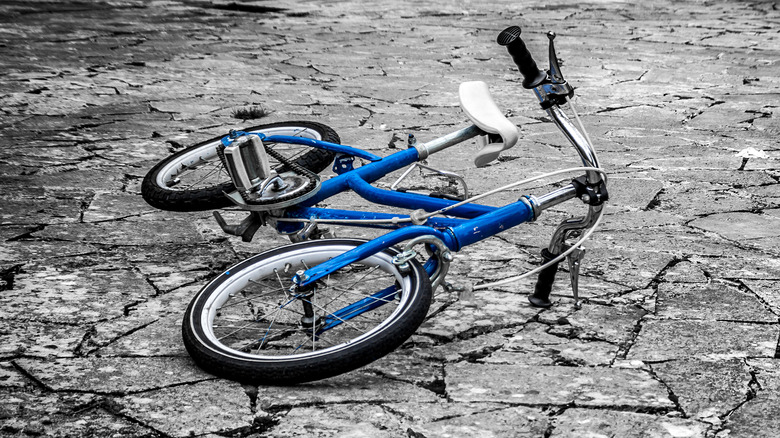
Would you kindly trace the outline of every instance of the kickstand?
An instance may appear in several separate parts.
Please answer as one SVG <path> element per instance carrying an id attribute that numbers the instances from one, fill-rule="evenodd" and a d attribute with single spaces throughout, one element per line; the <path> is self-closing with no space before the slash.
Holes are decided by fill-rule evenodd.
<path id="1" fill-rule="evenodd" d="M 575 308 L 580 309 L 582 304 L 579 298 L 578 289 L 578 284 L 581 261 L 585 255 L 585 250 L 581 248 L 577 248 L 570 253 L 567 257 L 572 290 Z"/>

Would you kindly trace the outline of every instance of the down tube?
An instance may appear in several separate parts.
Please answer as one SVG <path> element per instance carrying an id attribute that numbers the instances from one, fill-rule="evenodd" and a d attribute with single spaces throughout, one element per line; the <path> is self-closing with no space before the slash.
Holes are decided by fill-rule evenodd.
<path id="1" fill-rule="evenodd" d="M 521 198 L 521 200 L 497 209 L 491 212 L 482 215 L 450 229 L 457 241 L 458 249 L 507 230 L 519 224 L 533 220 L 534 216 L 533 210 L 527 200 Z"/>

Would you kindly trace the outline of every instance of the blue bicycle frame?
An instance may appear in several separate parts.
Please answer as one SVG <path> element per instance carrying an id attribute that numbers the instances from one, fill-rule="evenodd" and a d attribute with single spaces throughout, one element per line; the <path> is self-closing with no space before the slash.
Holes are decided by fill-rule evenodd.
<path id="1" fill-rule="evenodd" d="M 543 201 L 526 195 L 515 202 L 502 207 L 495 207 L 472 203 L 464 203 L 448 210 L 447 215 L 456 217 L 429 217 L 423 225 L 414 225 L 409 215 L 317 208 L 312 206 L 339 193 L 350 190 L 372 203 L 408 209 L 421 209 L 427 212 L 434 212 L 454 205 L 458 201 L 436 198 L 417 194 L 375 188 L 371 183 L 390 173 L 422 159 L 433 153 L 485 133 L 474 125 L 418 147 L 414 146 L 383 158 L 379 158 L 362 150 L 315 140 L 277 136 L 267 139 L 277 142 L 304 144 L 366 159 L 369 163 L 356 169 L 352 169 L 324 182 L 317 194 L 295 206 L 286 209 L 282 217 L 277 218 L 276 227 L 279 232 L 289 234 L 296 232 L 302 227 L 301 223 L 285 221 L 291 219 L 322 221 L 355 220 L 364 222 L 359 226 L 396 229 L 391 232 L 357 247 L 320 265 L 312 267 L 293 279 L 299 286 L 304 287 L 352 263 L 363 259 L 391 246 L 422 236 L 430 236 L 441 241 L 449 250 L 458 251 L 463 247 L 482 240 L 520 224 L 535 219 L 541 210 L 574 197 L 576 191 L 570 186 L 547 195 Z M 424 267 L 430 275 L 436 270 L 436 263 L 433 259 Z M 384 220 L 383 224 L 372 224 L 370 220 Z M 555 118 L 560 119 L 561 112 Z"/>
<path id="2" fill-rule="evenodd" d="M 358 246 L 316 266 L 311 267 L 293 276 L 293 282 L 300 288 L 305 288 L 339 269 L 405 241 L 420 239 L 433 247 L 455 251 L 523 223 L 536 219 L 542 211 L 578 196 L 586 198 L 581 191 L 583 184 L 594 187 L 602 183 L 601 173 L 589 169 L 580 183 L 573 182 L 542 196 L 524 196 L 515 202 L 499 207 L 439 198 L 417 194 L 376 188 L 370 184 L 388 174 L 422 160 L 435 153 L 479 135 L 485 135 L 484 131 L 474 125 L 421 145 L 413 144 L 407 149 L 382 158 L 356 148 L 292 136 L 271 136 L 265 139 L 269 142 L 299 144 L 330 150 L 339 153 L 333 169 L 340 175 L 322 182 L 318 192 L 311 197 L 268 215 L 269 222 L 282 234 L 294 234 L 302 230 L 304 222 L 334 222 L 345 221 L 357 226 L 392 229 L 393 231 Z M 447 209 L 447 217 L 410 215 L 321 208 L 313 207 L 318 203 L 349 189 L 371 203 L 433 213 Z M 545 109 L 547 113 L 576 149 L 584 165 L 591 169 L 600 167 L 595 154 L 586 140 L 556 104 Z M 548 249 L 549 254 L 556 256 L 562 252 L 564 241 L 571 233 L 591 226 L 599 215 L 603 206 L 601 202 L 591 204 L 586 216 L 565 221 L 556 229 Z M 328 330 L 346 320 L 382 305 L 395 292 L 385 290 L 333 312 L 319 331 Z M 446 262 L 431 256 L 423 266 L 430 278 L 444 279 L 438 269 L 446 273 Z M 556 265 L 552 267 L 553 276 L 545 280 L 546 288 L 538 289 L 531 298 L 534 305 L 549 305 L 548 297 Z M 365 159 L 369 163 L 357 168 L 351 168 L 354 157 Z M 576 272 L 572 272 L 572 288 L 577 302 Z"/>
<path id="3" fill-rule="evenodd" d="M 472 291 L 493 289 L 538 272 L 536 283 L 528 298 L 532 306 L 546 308 L 555 304 L 549 299 L 560 261 L 567 259 L 575 308 L 579 306 L 578 289 L 579 266 L 585 251 L 580 246 L 590 236 L 602 218 L 604 203 L 608 200 L 607 181 L 581 123 L 578 130 L 561 109 L 574 95 L 574 90 L 563 78 L 553 45 L 554 33 L 549 33 L 550 70 L 540 70 L 520 38 L 520 27 L 510 26 L 496 40 L 507 49 L 524 78 L 522 87 L 533 90 L 542 108 L 575 148 L 584 166 L 541 174 L 471 196 L 464 179 L 453 173 L 434 169 L 422 163 L 431 155 L 476 137 L 479 148 L 472 157 L 476 167 L 486 166 L 518 142 L 520 130 L 494 102 L 485 81 L 462 82 L 458 92 L 461 108 L 473 125 L 421 144 L 410 134 L 408 148 L 383 157 L 340 143 L 333 129 L 317 122 L 283 122 L 249 128 L 248 132 L 233 131 L 218 144 L 212 139 L 163 162 L 144 181 L 146 194 L 161 205 L 176 207 L 202 199 L 205 206 L 217 205 L 213 196 L 223 190 L 232 203 L 251 213 L 238 223 L 229 225 L 216 210 L 213 214 L 222 230 L 247 242 L 265 224 L 290 237 L 294 244 L 266 251 L 235 265 L 200 290 L 187 309 L 182 327 L 186 349 L 204 369 L 218 375 L 255 383 L 298 383 L 329 377 L 369 363 L 401 345 L 427 317 L 435 288 L 457 289 L 445 281 L 454 252 L 536 218 L 545 210 L 576 197 L 587 209 L 587 215 L 563 220 L 552 234 L 549 245 L 541 250 L 542 265 L 521 275 L 475 284 L 465 279 L 459 300 L 470 301 Z M 396 188 L 417 167 L 463 184 L 462 197 L 439 193 L 427 195 Z M 500 207 L 478 204 L 482 198 L 536 181 L 571 172 L 579 172 L 576 178 L 541 195 L 523 195 Z M 385 234 L 371 240 L 343 239 L 302 242 L 330 235 L 319 225 L 336 224 L 383 229 Z M 370 204 L 388 206 L 380 212 L 323 207 L 330 198 L 350 190 Z M 165 189 L 181 182 L 180 176 L 195 182 L 180 186 L 182 202 L 165 201 L 176 196 Z M 317 175 L 334 155 L 333 176 L 322 181 Z M 388 189 L 375 182 L 395 172 L 403 173 Z M 233 185 L 225 183 L 223 170 L 230 176 Z M 406 209 L 404 214 L 392 213 L 399 208 Z"/>

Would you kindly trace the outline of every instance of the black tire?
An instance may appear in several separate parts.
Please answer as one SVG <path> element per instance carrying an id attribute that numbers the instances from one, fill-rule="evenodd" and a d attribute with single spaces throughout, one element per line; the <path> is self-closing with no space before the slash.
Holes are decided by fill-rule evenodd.
<path id="1" fill-rule="evenodd" d="M 183 340 L 188 351 L 197 364 L 207 372 L 244 383 L 286 385 L 322 379 L 356 369 L 388 354 L 409 338 L 423 321 L 429 308 L 432 293 L 430 281 L 421 265 L 414 260 L 409 263 L 410 269 L 403 272 L 391 262 L 399 250 L 389 249 L 335 272 L 319 283 L 316 292 L 306 298 L 290 297 L 291 276 L 305 265 L 311 267 L 366 242 L 358 239 L 327 239 L 292 244 L 265 252 L 238 263 L 202 289 L 190 303 L 183 318 Z M 333 312 L 361 300 L 360 309 L 366 308 L 368 302 L 385 303 L 348 319 L 344 313 L 333 317 Z M 316 311 L 316 337 L 302 319 L 304 303 L 311 303 Z M 321 330 L 329 324 L 336 325 L 328 330 Z M 388 294 L 380 297 L 378 291 Z"/>
<path id="2" fill-rule="evenodd" d="M 231 192 L 235 188 L 216 153 L 223 135 L 202 142 L 178 152 L 160 162 L 149 171 L 142 182 L 141 190 L 143 198 L 151 205 L 159 209 L 175 211 L 198 211 L 221 208 L 232 205 L 230 201 L 222 192 Z M 262 132 L 268 135 L 278 134 L 291 135 L 298 135 L 333 143 L 340 143 L 339 137 L 333 129 L 323 124 L 303 121 L 291 121 L 260 125 L 242 129 L 247 132 Z M 329 166 L 335 154 L 331 151 L 299 145 L 265 143 L 288 158 L 293 158 L 295 163 L 318 174 Z M 272 167 L 279 170 L 284 166 L 272 159 Z M 172 183 L 185 178 L 190 181 L 183 183 Z"/>

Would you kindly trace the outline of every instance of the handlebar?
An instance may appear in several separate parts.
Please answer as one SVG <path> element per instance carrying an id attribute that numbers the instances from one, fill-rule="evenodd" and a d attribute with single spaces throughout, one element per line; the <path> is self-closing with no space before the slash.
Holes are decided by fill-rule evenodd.
<path id="1" fill-rule="evenodd" d="M 580 122 L 582 131 L 578 130 L 559 107 L 572 97 L 574 90 L 563 77 L 553 43 L 556 34 L 551 32 L 547 34 L 549 41 L 550 71 L 540 70 L 521 38 L 521 29 L 517 26 L 510 26 L 497 36 L 497 43 L 506 47 L 524 78 L 521 85 L 527 89 L 533 89 L 542 107 L 561 131 L 575 148 L 585 166 L 591 168 L 599 168 L 599 162 Z M 609 197 L 605 181 L 600 172 L 588 169 L 585 176 L 575 180 L 569 185 L 539 198 L 531 197 L 536 209 L 544 210 L 574 197 L 578 197 L 589 206 L 587 216 L 569 219 L 560 224 L 553 235 L 549 246 L 542 254 L 546 267 L 540 273 L 533 294 L 528 298 L 535 307 L 549 307 L 551 303 L 549 297 L 558 267 L 558 260 L 563 254 L 566 239 L 578 231 L 593 227 L 598 223 L 602 214 L 603 204 Z M 578 300 L 576 278 L 582 251 L 575 256 L 569 254 L 570 270 L 575 301 Z M 579 123 L 579 118 L 572 107 L 572 110 Z"/>
<path id="2" fill-rule="evenodd" d="M 547 74 L 538 68 L 535 61 L 520 37 L 521 31 L 520 27 L 516 26 L 511 26 L 500 33 L 496 40 L 499 45 L 506 46 L 508 51 L 524 78 L 522 84 L 524 88 L 531 89 L 540 85 L 546 79 Z"/>
<path id="3" fill-rule="evenodd" d="M 559 107 L 573 96 L 573 89 L 563 77 L 553 43 L 556 34 L 551 32 L 547 34 L 550 41 L 550 72 L 540 70 L 524 43 L 520 37 L 521 29 L 517 26 L 510 26 L 501 32 L 497 38 L 497 43 L 506 47 L 524 78 L 522 84 L 524 88 L 533 89 L 540 101 L 542 107 L 561 131 L 575 147 L 583 162 L 586 167 L 600 167 L 596 155 L 585 135 L 576 129 Z M 602 177 L 598 172 L 588 171 L 587 176 L 587 183 L 594 186 L 602 183 Z"/>

